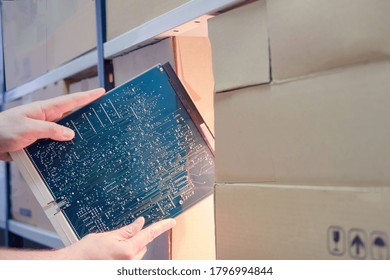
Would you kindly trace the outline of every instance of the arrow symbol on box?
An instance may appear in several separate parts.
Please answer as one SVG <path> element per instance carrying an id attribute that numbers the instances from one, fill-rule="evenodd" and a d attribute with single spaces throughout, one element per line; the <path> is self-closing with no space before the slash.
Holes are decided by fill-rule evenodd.
<path id="1" fill-rule="evenodd" d="M 365 248 L 364 244 L 360 237 L 358 236 L 360 235 L 356 235 L 352 241 L 351 246 L 351 247 L 356 246 L 356 255 L 360 256 L 360 248 Z"/>

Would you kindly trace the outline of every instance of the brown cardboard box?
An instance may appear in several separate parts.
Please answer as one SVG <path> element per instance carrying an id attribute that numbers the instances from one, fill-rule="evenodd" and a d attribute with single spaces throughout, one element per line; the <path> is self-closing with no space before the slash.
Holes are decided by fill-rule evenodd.
<path id="1" fill-rule="evenodd" d="M 31 101 L 45 100 L 48 99 L 60 96 L 66 94 L 67 92 L 66 86 L 64 81 L 60 81 L 53 84 L 51 84 L 42 89 L 36 91 L 31 94 Z"/>
<path id="2" fill-rule="evenodd" d="M 209 19 L 209 36 L 212 48 L 212 58 L 215 86 L 215 91 L 219 92 L 247 86 L 268 83 L 270 82 L 270 67 L 267 26 L 266 5 L 266 1 L 257 1 Z"/>
<path id="3" fill-rule="evenodd" d="M 215 232 L 214 205 L 214 196 L 212 195 L 201 201 L 176 218 L 177 224 L 172 230 L 171 255 L 171 259 L 176 260 L 214 260 L 216 257 Z"/>
<path id="4" fill-rule="evenodd" d="M 3 20 L 4 57 L 6 85 L 7 89 L 13 88 L 46 73 L 47 69 L 46 50 L 47 52 L 46 37 L 46 0 L 34 0 L 30 1 L 6 1 L 2 2 Z"/>
<path id="5" fill-rule="evenodd" d="M 323 73 L 318 76 L 284 83 L 251 87 L 227 93 L 217 94 L 215 102 L 216 128 L 216 182 L 273 182 L 280 184 L 371 186 L 388 186 L 390 182 L 390 152 L 388 145 L 390 138 L 387 128 L 390 115 L 389 75 L 390 71 L 390 61 L 375 62 Z"/>
<path id="6" fill-rule="evenodd" d="M 386 0 L 341 0 L 316 1 L 298 0 L 294 1 L 286 0 L 269 0 L 267 4 L 267 8 L 272 68 L 272 75 L 274 80 L 279 80 L 312 74 L 318 72 L 358 63 L 387 59 L 390 57 L 390 38 L 388 28 L 390 21 L 388 14 L 390 7 L 390 2 Z"/>
<path id="7" fill-rule="evenodd" d="M 58 1 L 36 0 L 22 0 L 18 1 L 4 1 L 3 5 L 4 23 L 3 27 L 4 33 L 4 50 L 5 66 L 7 89 L 15 87 L 46 73 L 48 71 L 96 47 L 96 32 L 95 5 L 94 1 L 86 0 L 62 0 Z"/>
<path id="8" fill-rule="evenodd" d="M 174 48 L 176 71 L 177 74 L 212 133 L 214 133 L 214 113 L 213 90 L 214 84 L 212 72 L 211 55 L 210 43 L 207 37 L 197 36 L 198 37 L 184 36 L 179 36 L 174 39 Z M 177 218 L 177 225 L 172 229 L 171 246 L 171 258 L 176 260 L 195 259 L 215 259 L 215 250 L 214 201 L 213 196 L 209 196 L 178 217 Z"/>
<path id="9" fill-rule="evenodd" d="M 62 0 L 58 1 L 47 1 L 47 12 L 48 16 L 47 23 L 47 53 L 48 69 L 50 70 L 55 68 L 62 64 L 67 62 L 87 52 L 96 47 L 97 40 L 96 37 L 96 26 L 95 1 L 87 0 Z"/>
<path id="10" fill-rule="evenodd" d="M 25 181 L 22 175 L 14 163 L 11 163 L 11 214 L 13 219 L 17 221 L 32 225 L 43 229 L 55 232 L 55 231 L 46 215 L 43 210 L 41 205 L 39 204 L 31 190 Z"/>
<path id="11" fill-rule="evenodd" d="M 209 40 L 207 37 L 194 37 L 180 36 L 174 38 L 174 46 L 176 71 L 179 78 L 189 94 L 212 133 L 214 133 L 214 99 L 213 95 L 214 87 L 214 83 L 212 69 L 211 52 L 211 48 Z"/>
<path id="12" fill-rule="evenodd" d="M 69 85 L 69 93 L 73 93 L 91 90 L 99 87 L 99 84 L 98 77 L 94 77 L 90 78 L 84 79 L 78 82 L 73 83 Z"/>
<path id="13" fill-rule="evenodd" d="M 216 223 L 217 259 L 389 259 L 390 225 L 388 218 L 390 193 L 390 187 L 365 188 L 357 187 L 343 187 L 279 186 L 256 184 L 217 184 L 216 189 Z"/>
<path id="14" fill-rule="evenodd" d="M 107 21 L 107 39 L 110 40 L 120 35 L 161 15 L 189 1 L 187 0 L 173 0 L 167 1 L 149 0 L 146 6 L 145 1 L 141 0 L 117 0 L 113 1 L 107 1 L 106 5 Z"/>
<path id="15" fill-rule="evenodd" d="M 168 62 L 174 67 L 174 62 L 173 43 L 171 38 L 169 38 L 152 45 L 141 48 L 124 55 L 116 57 L 113 60 L 115 83 L 117 86 L 132 78 L 149 69 L 157 64 L 163 64 Z"/>

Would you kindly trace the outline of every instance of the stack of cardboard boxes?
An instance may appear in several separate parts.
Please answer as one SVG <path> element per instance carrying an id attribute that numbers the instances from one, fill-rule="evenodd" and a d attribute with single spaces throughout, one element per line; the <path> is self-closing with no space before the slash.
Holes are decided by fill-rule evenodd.
<path id="1" fill-rule="evenodd" d="M 189 1 L 190 0 L 173 0 L 167 1 L 149 0 L 146 6 L 144 0 L 116 0 L 114 1 L 107 1 L 106 4 L 107 28 L 107 40 L 110 40 L 153 19 Z"/>
<path id="2" fill-rule="evenodd" d="M 38 0 L 24 1 L 3 1 L 2 5 L 3 19 L 4 53 L 4 58 L 6 77 L 6 84 L 8 90 L 40 76 L 51 70 L 96 47 L 96 33 L 95 2 L 90 0 L 62 0 L 58 1 Z"/>
<path id="3" fill-rule="evenodd" d="M 390 224 L 387 218 L 390 196 L 390 159 L 388 123 L 390 116 L 390 81 L 390 39 L 388 28 L 390 21 L 386 11 L 390 10 L 390 2 L 383 0 L 306 1 L 271 0 L 254 2 L 209 20 L 209 35 L 212 46 L 215 84 L 216 154 L 216 227 L 217 259 L 389 259 Z"/>

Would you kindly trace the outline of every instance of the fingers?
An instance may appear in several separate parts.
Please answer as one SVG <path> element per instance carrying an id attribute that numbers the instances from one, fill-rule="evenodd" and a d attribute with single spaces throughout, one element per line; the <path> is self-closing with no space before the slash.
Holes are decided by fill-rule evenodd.
<path id="1" fill-rule="evenodd" d="M 113 231 L 121 237 L 121 238 L 128 239 L 132 237 L 140 231 L 144 225 L 145 221 L 146 220 L 142 217 L 137 218 L 132 224 L 125 226 L 115 231 Z"/>
<path id="2" fill-rule="evenodd" d="M 38 120 L 33 120 L 29 120 L 30 128 L 27 135 L 29 139 L 33 142 L 38 139 L 48 138 L 59 141 L 68 141 L 74 138 L 75 134 L 73 130 L 64 126 L 51 122 L 44 121 Z"/>
<path id="3" fill-rule="evenodd" d="M 99 88 L 94 90 L 83 92 L 71 94 L 51 99 L 41 102 L 41 109 L 46 116 L 46 120 L 50 121 L 54 121 L 60 117 L 64 114 L 72 110 L 77 107 L 83 106 L 93 101 L 102 96 L 105 92 L 104 88 Z"/>
<path id="4" fill-rule="evenodd" d="M 158 222 L 144 229 L 136 234 L 133 238 L 129 239 L 129 241 L 134 248 L 137 252 L 142 250 L 143 248 L 157 237 L 166 231 L 170 229 L 176 225 L 176 221 L 173 219 L 167 219 Z"/>

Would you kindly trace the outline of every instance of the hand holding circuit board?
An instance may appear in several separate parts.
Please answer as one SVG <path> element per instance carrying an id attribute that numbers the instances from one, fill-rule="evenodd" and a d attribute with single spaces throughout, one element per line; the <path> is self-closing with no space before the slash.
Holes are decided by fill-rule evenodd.
<path id="1" fill-rule="evenodd" d="M 39 139 L 49 138 L 53 140 L 62 141 L 68 141 L 73 139 L 75 135 L 74 131 L 64 126 L 56 124 L 55 121 L 61 119 L 65 114 L 78 107 L 83 106 L 91 102 L 100 97 L 105 93 L 105 89 L 98 89 L 86 92 L 82 92 L 41 101 L 22 106 L 16 107 L 8 110 L 0 114 L 0 125 L 1 129 L 0 138 L 0 160 L 4 160 L 8 161 L 12 160 L 9 153 L 17 151 L 26 147 Z"/>
<path id="2" fill-rule="evenodd" d="M 48 138 L 59 141 L 69 141 L 75 136 L 74 132 L 70 129 L 53 122 L 61 118 L 65 114 L 75 108 L 85 105 L 102 96 L 104 92 L 103 88 L 91 91 L 78 93 L 66 96 L 59 97 L 22 106 L 0 113 L 0 159 L 5 160 L 11 160 L 8 153 L 19 150 L 42 138 Z M 175 224 L 175 220 L 171 219 L 167 219 L 154 224 L 142 230 L 145 222 L 144 218 L 139 218 L 131 224 L 109 232 L 88 235 L 73 245 L 63 249 L 55 251 L 17 251 L 0 249 L 0 259 L 8 258 L 11 259 L 141 259 L 146 252 L 146 245 L 162 233 L 172 228 Z"/>

